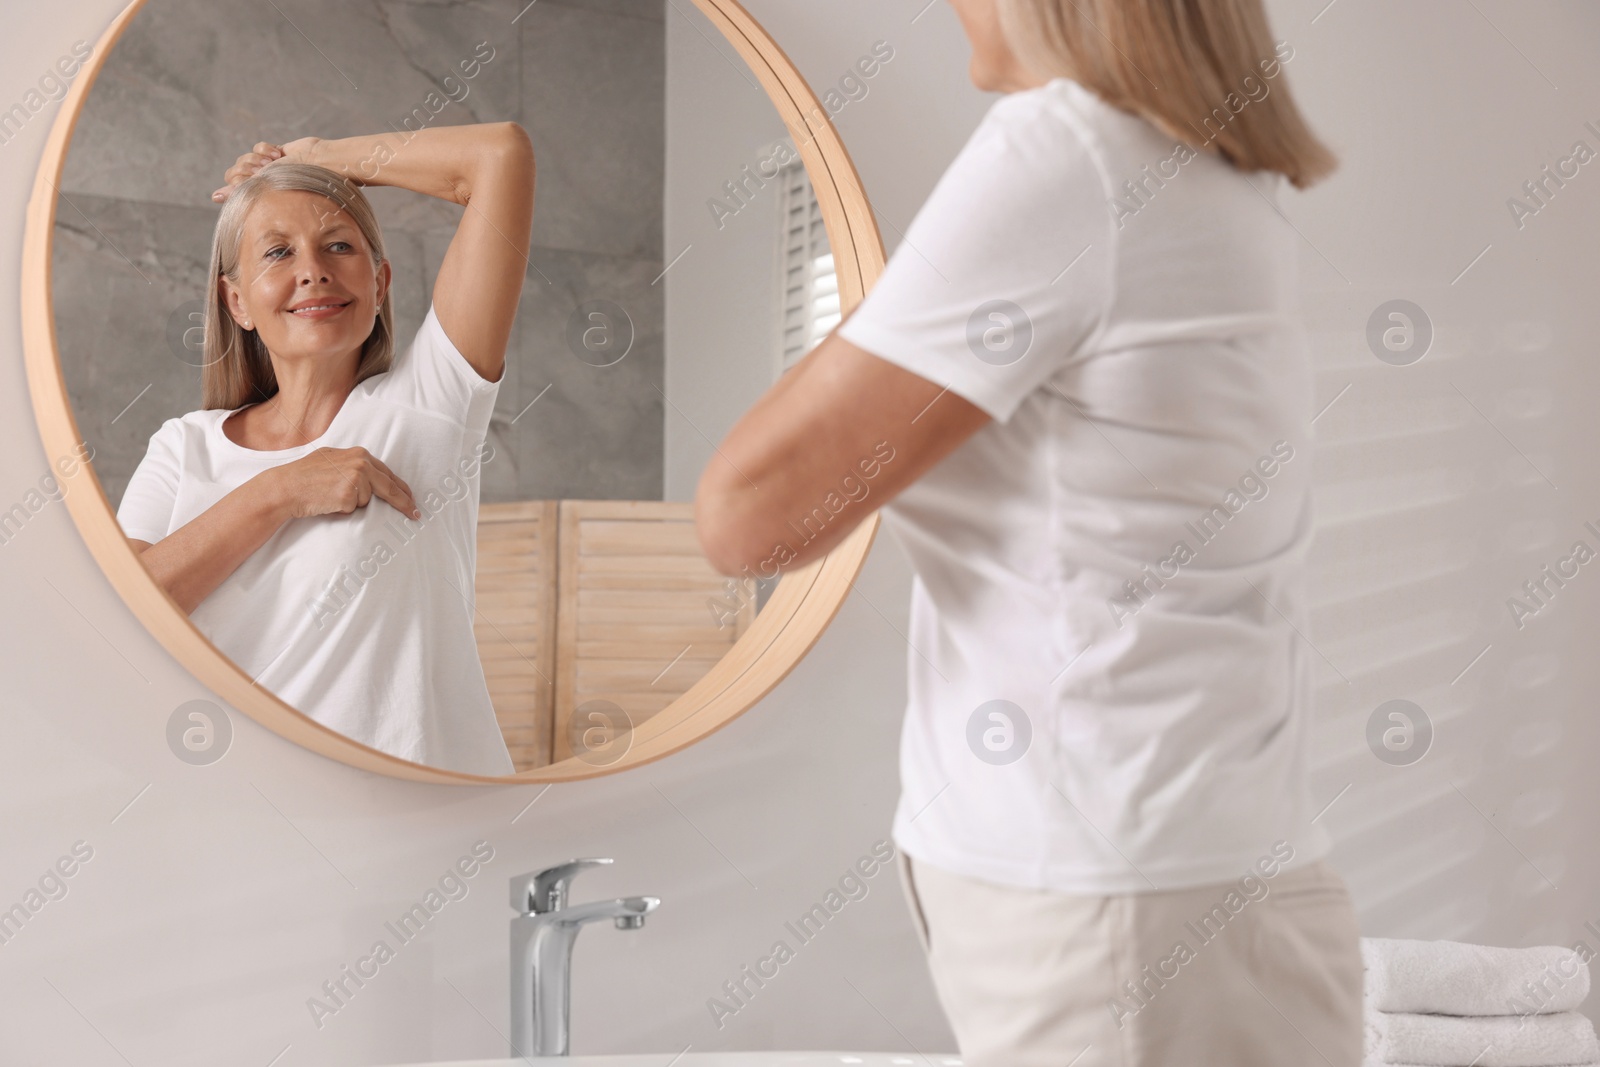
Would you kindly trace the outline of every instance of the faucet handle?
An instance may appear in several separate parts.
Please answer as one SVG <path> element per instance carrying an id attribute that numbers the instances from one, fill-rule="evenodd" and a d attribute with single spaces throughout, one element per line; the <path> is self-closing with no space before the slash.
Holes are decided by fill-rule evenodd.
<path id="1" fill-rule="evenodd" d="M 546 869 L 512 877 L 510 885 L 510 902 L 512 907 L 523 914 L 540 914 L 558 911 L 566 906 L 566 898 L 571 881 L 581 871 L 595 867 L 609 865 L 615 862 L 610 858 L 586 858 L 573 860 Z"/>

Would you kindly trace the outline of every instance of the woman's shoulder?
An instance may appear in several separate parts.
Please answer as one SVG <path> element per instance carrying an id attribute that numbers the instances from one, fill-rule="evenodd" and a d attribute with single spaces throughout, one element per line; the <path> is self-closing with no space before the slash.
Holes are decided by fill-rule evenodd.
<path id="1" fill-rule="evenodd" d="M 989 117 L 995 124 L 1005 128 L 1010 136 L 1045 144 L 1053 143 L 1067 150 L 1083 148 L 1105 159 L 1128 153 L 1143 157 L 1154 151 L 1171 148 L 1175 140 L 1142 116 L 1112 104 L 1090 88 L 1070 78 L 1059 77 L 1037 87 L 1008 94 L 995 104 Z"/>
<path id="2" fill-rule="evenodd" d="M 1084 171 L 1092 160 L 1112 198 L 1124 195 L 1126 182 L 1153 183 L 1150 171 L 1158 171 L 1169 180 L 1179 164 L 1185 173 L 1207 172 L 1223 181 L 1198 183 L 1214 193 L 1237 181 L 1237 172 L 1214 152 L 1205 151 L 1198 140 L 1179 140 L 1143 116 L 1114 105 L 1087 86 L 1063 76 L 1038 87 L 1013 93 L 996 102 L 990 116 L 992 127 L 1010 154 L 1043 170 L 1065 176 Z"/>
<path id="3" fill-rule="evenodd" d="M 1044 200 L 1103 192 L 1132 132 L 1108 111 L 1115 112 L 1077 82 L 1058 77 L 1043 85 L 1009 93 L 994 102 L 967 144 L 954 171 L 973 176 L 972 181 L 1017 190 L 1028 189 Z M 1123 119 L 1136 124 L 1143 121 L 1126 114 Z"/>
<path id="4" fill-rule="evenodd" d="M 439 329 L 431 302 L 415 328 L 404 324 L 411 317 L 402 313 L 395 316 L 390 358 L 383 370 L 370 374 L 358 383 L 357 389 L 370 394 L 385 392 L 417 373 L 419 363 L 430 362 L 432 349 L 438 345 Z"/>
<path id="5" fill-rule="evenodd" d="M 219 431 L 223 420 L 239 409 L 201 408 L 165 419 L 150 438 L 150 447 L 163 448 L 176 454 L 197 447 L 205 449 Z"/>
<path id="6" fill-rule="evenodd" d="M 181 438 L 191 435 L 203 435 L 220 426 L 223 420 L 240 409 L 203 408 L 194 410 L 166 419 L 157 431 L 158 435 Z"/>
<path id="7" fill-rule="evenodd" d="M 1143 118 L 1109 102 L 1088 86 L 1069 77 L 1056 77 L 1042 85 L 1008 94 L 996 103 L 995 108 L 1003 117 L 1089 124 L 1094 127 L 1131 128 L 1149 124 Z"/>
<path id="8" fill-rule="evenodd" d="M 440 322 L 435 304 L 431 300 L 415 331 L 398 330 L 392 359 L 388 369 L 363 380 L 357 388 L 370 397 L 413 408 L 460 423 L 474 418 L 473 412 L 480 406 L 492 404 L 499 384 L 482 378 L 461 353 Z"/>
<path id="9" fill-rule="evenodd" d="M 212 429 L 230 412 L 215 409 L 199 409 L 182 414 L 166 418 L 149 437 L 144 461 L 176 463 L 181 469 L 183 457 L 194 454 L 196 448 L 205 449 Z"/>

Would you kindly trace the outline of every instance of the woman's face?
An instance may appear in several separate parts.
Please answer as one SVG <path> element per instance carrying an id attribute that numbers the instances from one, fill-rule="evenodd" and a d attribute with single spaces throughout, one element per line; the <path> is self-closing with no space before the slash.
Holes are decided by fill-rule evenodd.
<path id="1" fill-rule="evenodd" d="M 971 79 L 977 88 L 988 91 L 1011 92 L 1033 87 L 1043 83 L 1028 75 L 1014 55 L 1001 30 L 996 0 L 950 0 L 971 44 L 972 52 L 969 70 Z"/>
<path id="2" fill-rule="evenodd" d="M 359 228 L 331 199 L 312 192 L 267 189 L 246 214 L 240 248 L 238 285 L 221 278 L 230 314 L 242 328 L 254 329 L 275 360 L 350 359 L 352 370 L 374 325 L 392 274 L 387 260 L 374 268 L 371 251 Z"/>

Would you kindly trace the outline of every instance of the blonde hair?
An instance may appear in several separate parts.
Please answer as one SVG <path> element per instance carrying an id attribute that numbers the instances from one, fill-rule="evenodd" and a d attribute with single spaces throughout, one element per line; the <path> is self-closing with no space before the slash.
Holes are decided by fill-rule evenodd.
<path id="1" fill-rule="evenodd" d="M 243 330 L 228 312 L 221 280 L 223 276 L 236 285 L 240 282 L 240 255 L 245 220 L 252 206 L 269 190 L 312 192 L 324 196 L 351 219 L 365 238 L 376 270 L 385 259 L 382 235 L 373 207 L 359 188 L 339 173 L 310 163 L 275 162 L 235 187 L 223 206 L 214 231 L 210 273 L 211 290 L 205 306 L 202 382 L 203 408 L 230 410 L 270 398 L 279 389 L 269 353 L 256 332 Z M 357 382 L 390 369 L 394 354 L 392 288 L 385 292 L 371 333 L 364 344 L 356 374 Z"/>
<path id="2" fill-rule="evenodd" d="M 1037 77 L 1069 77 L 1120 110 L 1136 114 L 1178 140 L 1216 153 L 1242 171 L 1268 170 L 1283 173 L 1296 188 L 1306 189 L 1336 169 L 1338 159 L 1308 128 L 1285 85 L 1264 86 L 1279 75 L 1281 64 L 1294 56 L 1277 52 L 1260 0 L 997 0 L 1002 33 L 1021 64 Z"/>

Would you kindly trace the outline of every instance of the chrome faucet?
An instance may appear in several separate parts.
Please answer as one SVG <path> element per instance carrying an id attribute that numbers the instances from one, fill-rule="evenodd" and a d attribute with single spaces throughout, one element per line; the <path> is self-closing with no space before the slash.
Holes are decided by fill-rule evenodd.
<path id="1" fill-rule="evenodd" d="M 639 929 L 644 923 L 645 915 L 660 905 L 659 897 L 632 897 L 567 906 L 571 880 L 584 869 L 613 863 L 611 858 L 573 860 L 541 871 L 520 875 L 510 879 L 510 903 L 518 914 L 510 922 L 510 987 L 511 1053 L 513 1057 L 569 1055 L 570 989 L 570 961 L 575 939 L 585 924 L 611 918 L 618 929 Z"/>

